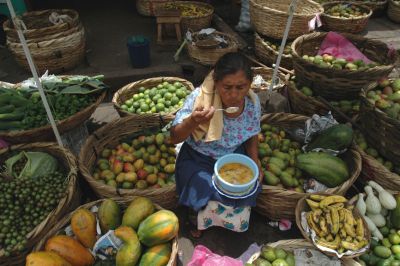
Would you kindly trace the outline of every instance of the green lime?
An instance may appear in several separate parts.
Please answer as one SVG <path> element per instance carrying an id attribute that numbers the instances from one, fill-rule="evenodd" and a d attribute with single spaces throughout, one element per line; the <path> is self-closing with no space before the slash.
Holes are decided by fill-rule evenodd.
<path id="1" fill-rule="evenodd" d="M 167 94 L 167 89 L 161 89 L 160 91 L 159 89 L 159 95 L 160 93 L 163 97 L 166 92 Z"/>
<path id="2" fill-rule="evenodd" d="M 176 81 L 173 85 L 176 87 L 182 87 L 183 86 L 182 83 L 177 81 L 177 83 Z"/>
<path id="3" fill-rule="evenodd" d="M 156 108 L 157 112 L 161 112 L 165 110 L 165 107 L 163 103 L 157 103 Z"/>
<path id="4" fill-rule="evenodd" d="M 171 101 L 167 100 L 167 102 L 166 100 L 164 104 L 166 107 L 170 107 L 171 105 Z"/>
<path id="5" fill-rule="evenodd" d="M 149 97 L 152 98 L 157 94 L 157 89 L 154 90 L 152 89 L 149 94 Z"/>
<path id="6" fill-rule="evenodd" d="M 146 90 L 142 93 L 144 93 L 144 95 L 148 95 L 150 92 L 150 90 Z"/>
<path id="7" fill-rule="evenodd" d="M 135 108 L 131 107 L 129 107 L 127 111 L 131 113 L 135 113 Z"/>
<path id="8" fill-rule="evenodd" d="M 149 107 L 147 104 L 142 104 L 141 103 L 140 108 L 142 111 L 142 112 L 146 112 L 149 111 L 150 108 Z"/>
<path id="9" fill-rule="evenodd" d="M 145 100 L 146 105 L 147 104 L 153 103 L 152 102 L 152 100 L 148 98 Z"/>
<path id="10" fill-rule="evenodd" d="M 170 84 L 166 81 L 161 84 L 164 86 L 168 86 Z"/>
<path id="11" fill-rule="evenodd" d="M 152 108 L 151 106 L 151 111 L 152 113 L 156 113 L 157 111 L 156 107 L 154 105 Z"/>
<path id="12" fill-rule="evenodd" d="M 182 89 L 178 89 L 175 94 L 176 94 L 176 95 L 179 99 L 183 99 L 186 95 L 186 94 Z"/>
<path id="13" fill-rule="evenodd" d="M 130 108 L 126 105 L 122 105 L 121 108 L 122 110 L 126 111 Z"/>
<path id="14" fill-rule="evenodd" d="M 142 113 L 141 108 L 137 108 L 139 109 L 136 109 L 136 113 L 138 114 Z"/>
<path id="15" fill-rule="evenodd" d="M 157 87 L 158 89 L 162 89 L 163 88 L 163 84 L 158 84 Z"/>
<path id="16" fill-rule="evenodd" d="M 139 94 L 134 94 L 132 98 L 136 101 L 139 100 L 140 97 Z"/>
<path id="17" fill-rule="evenodd" d="M 170 92 L 168 92 L 164 94 L 164 98 L 167 100 L 171 100 L 173 96 L 174 95 Z"/>
<path id="18" fill-rule="evenodd" d="M 143 93 L 146 89 L 144 87 L 140 87 L 138 91 L 141 93 Z"/>
<path id="19" fill-rule="evenodd" d="M 168 87 L 168 92 L 173 93 L 178 89 L 174 86 L 172 85 L 171 85 Z"/>
<path id="20" fill-rule="evenodd" d="M 164 105 L 165 101 L 163 98 L 161 98 L 157 100 L 157 103 L 163 103 Z"/>
<path id="21" fill-rule="evenodd" d="M 140 103 L 136 101 L 137 102 L 133 102 L 132 107 L 135 108 L 135 109 L 140 107 Z"/>
<path id="22" fill-rule="evenodd" d="M 127 99 L 129 100 L 125 101 L 125 104 L 128 106 L 132 106 L 132 105 L 134 101 L 133 99 Z"/>
<path id="23" fill-rule="evenodd" d="M 179 102 L 179 98 L 177 96 L 173 96 L 171 99 L 171 104 L 174 106 L 178 104 Z"/>
<path id="24" fill-rule="evenodd" d="M 140 98 L 144 98 L 144 93 L 142 92 L 140 92 L 139 95 Z"/>
<path id="25" fill-rule="evenodd" d="M 158 98 L 159 99 L 163 97 L 159 94 L 157 94 L 151 99 L 155 102 L 157 102 Z"/>

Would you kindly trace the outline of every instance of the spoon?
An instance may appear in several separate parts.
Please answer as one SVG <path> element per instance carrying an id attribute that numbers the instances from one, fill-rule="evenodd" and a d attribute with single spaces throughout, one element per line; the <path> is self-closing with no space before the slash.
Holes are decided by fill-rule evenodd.
<path id="1" fill-rule="evenodd" d="M 217 109 L 214 111 L 224 111 L 228 113 L 234 113 L 238 112 L 239 108 L 240 107 L 229 107 L 225 109 Z"/>

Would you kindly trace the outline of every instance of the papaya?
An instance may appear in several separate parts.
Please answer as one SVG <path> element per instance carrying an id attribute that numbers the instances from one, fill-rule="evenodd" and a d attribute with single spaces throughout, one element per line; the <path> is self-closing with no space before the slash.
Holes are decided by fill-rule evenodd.
<path id="1" fill-rule="evenodd" d="M 29 254 L 26 258 L 26 266 L 73 266 L 69 262 L 56 253 L 55 252 L 47 251 L 41 251 L 37 252 L 33 252 Z"/>
<path id="2" fill-rule="evenodd" d="M 73 232 L 77 238 L 85 247 L 89 248 L 93 248 L 94 245 L 97 239 L 96 225 L 97 223 L 95 215 L 90 211 L 86 209 L 79 209 L 74 212 L 71 218 L 71 227 Z"/>
<path id="3" fill-rule="evenodd" d="M 123 241 L 123 245 L 118 251 L 116 257 L 116 266 L 135 266 L 139 260 L 141 253 L 141 245 L 139 241 L 138 236 L 132 228 L 128 226 L 121 226 L 114 231 L 115 236 Z"/>
<path id="4" fill-rule="evenodd" d="M 45 251 L 51 251 L 56 253 L 67 261 L 74 266 L 86 266 L 93 265 L 94 259 L 92 255 L 87 248 L 86 249 L 83 245 L 73 238 L 68 236 L 61 235 L 51 237 L 46 243 L 45 246 Z"/>
<path id="5" fill-rule="evenodd" d="M 396 202 L 397 204 L 395 209 L 390 212 L 390 221 L 392 226 L 396 229 L 400 229 L 400 195 L 399 193 L 396 197 Z"/>
<path id="6" fill-rule="evenodd" d="M 179 224 L 178 219 L 174 213 L 170 211 L 166 210 L 161 210 L 146 218 L 140 225 L 138 231 L 138 235 L 140 242 L 148 247 L 151 247 L 160 244 L 165 243 L 172 239 L 177 235 L 179 228 Z"/>
<path id="7" fill-rule="evenodd" d="M 306 151 L 311 151 L 317 148 L 329 149 L 339 151 L 344 149 L 350 146 L 353 140 L 353 131 L 351 127 L 343 124 L 337 124 L 323 131 L 313 138 L 311 142 L 306 146 Z"/>
<path id="8" fill-rule="evenodd" d="M 347 180 L 350 176 L 348 168 L 345 162 L 341 159 L 327 153 L 317 152 L 309 152 L 311 153 L 300 154 L 297 156 L 296 163 L 297 168 L 298 168 L 328 187 L 335 187 L 341 184 Z"/>
<path id="9" fill-rule="evenodd" d="M 170 258 L 172 251 L 171 243 L 166 243 L 164 244 L 157 245 L 155 246 L 150 248 L 143 254 L 139 264 L 139 266 L 149 266 L 147 265 L 156 266 L 166 266 Z"/>
<path id="10" fill-rule="evenodd" d="M 154 213 L 154 206 L 150 199 L 143 197 L 136 197 L 130 204 L 126 210 L 123 216 L 122 221 L 122 225 L 125 226 L 129 226 L 136 230 L 139 226 L 140 223 L 150 215 Z"/>
<path id="11" fill-rule="evenodd" d="M 101 204 L 98 211 L 98 215 L 100 227 L 103 234 L 107 233 L 109 230 L 113 230 L 120 226 L 121 224 L 121 211 L 119 206 L 114 200 L 110 199 L 105 199 Z"/>

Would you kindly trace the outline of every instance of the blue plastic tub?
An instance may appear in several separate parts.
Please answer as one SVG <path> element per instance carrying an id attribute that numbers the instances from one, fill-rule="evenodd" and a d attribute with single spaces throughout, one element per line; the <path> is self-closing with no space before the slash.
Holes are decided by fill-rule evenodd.
<path id="1" fill-rule="evenodd" d="M 143 36 L 133 36 L 128 39 L 128 40 L 127 44 L 131 63 L 132 67 L 137 68 L 144 68 L 150 66 L 151 61 L 150 60 L 150 43 L 149 39 Z"/>
<path id="2" fill-rule="evenodd" d="M 11 0 L 11 2 L 14 8 L 16 15 L 20 15 L 26 12 L 27 11 L 26 7 L 25 2 L 24 0 Z M 5 0 L 0 0 L 0 14 L 7 15 L 5 16 L 9 17 L 11 16 L 7 5 Z"/>

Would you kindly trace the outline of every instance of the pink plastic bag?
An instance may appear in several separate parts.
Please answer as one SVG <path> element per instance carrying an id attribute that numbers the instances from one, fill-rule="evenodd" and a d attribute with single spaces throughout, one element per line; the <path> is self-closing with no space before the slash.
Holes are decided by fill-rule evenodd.
<path id="1" fill-rule="evenodd" d="M 372 61 L 366 57 L 363 53 L 360 52 L 356 46 L 355 46 L 348 40 L 343 36 L 335 32 L 329 32 L 326 36 L 321 45 L 318 54 L 321 55 L 325 54 L 329 54 L 337 58 L 343 58 L 349 61 L 361 60 L 368 64 L 372 63 Z"/>
<path id="2" fill-rule="evenodd" d="M 226 256 L 221 256 L 217 254 L 212 253 L 209 249 L 204 246 L 200 245 L 199 245 L 195 247 L 191 261 L 189 262 L 187 266 L 243 266 L 243 263 L 239 260 L 234 259 Z"/>

